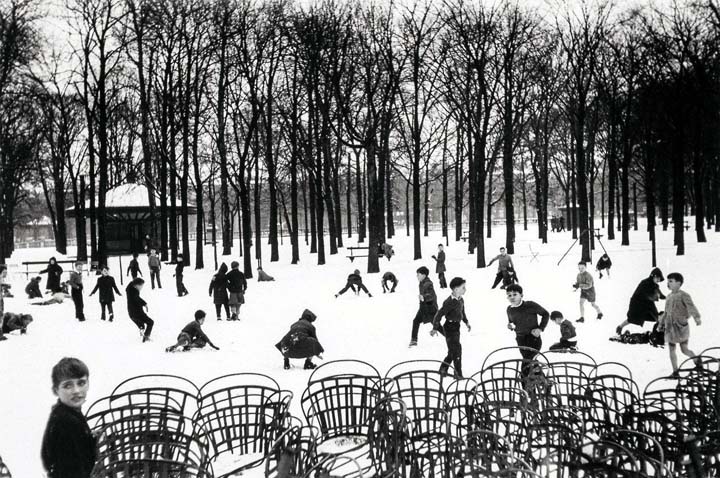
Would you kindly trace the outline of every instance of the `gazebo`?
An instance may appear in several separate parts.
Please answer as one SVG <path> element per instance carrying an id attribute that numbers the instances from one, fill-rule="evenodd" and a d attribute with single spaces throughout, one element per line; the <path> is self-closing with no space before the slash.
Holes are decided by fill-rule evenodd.
<path id="1" fill-rule="evenodd" d="M 146 234 L 151 234 L 153 221 L 158 220 L 160 215 L 160 208 L 156 205 L 154 218 L 151 213 L 146 186 L 130 183 L 117 186 L 106 193 L 105 215 L 106 219 L 106 248 L 108 255 L 117 255 L 143 251 L 143 240 Z M 97 213 L 87 202 L 85 209 L 85 217 L 91 217 Z M 73 207 L 66 210 L 66 217 L 77 219 L 77 211 Z M 197 209 L 194 204 L 188 204 L 188 211 L 189 215 L 196 215 Z"/>

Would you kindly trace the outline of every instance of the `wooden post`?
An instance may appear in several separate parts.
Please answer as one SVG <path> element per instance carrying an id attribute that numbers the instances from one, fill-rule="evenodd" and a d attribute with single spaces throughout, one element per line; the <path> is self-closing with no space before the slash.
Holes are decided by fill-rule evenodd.
<path id="1" fill-rule="evenodd" d="M 122 256 L 120 253 L 118 256 L 119 261 L 120 277 L 120 284 L 123 285 L 123 279 L 124 275 L 123 273 Z"/>

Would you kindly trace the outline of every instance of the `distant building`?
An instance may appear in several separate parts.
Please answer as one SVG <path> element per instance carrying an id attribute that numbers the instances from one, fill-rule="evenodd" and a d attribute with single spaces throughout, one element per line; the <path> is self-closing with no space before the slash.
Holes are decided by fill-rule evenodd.
<path id="1" fill-rule="evenodd" d="M 143 251 L 144 235 L 151 234 L 153 222 L 159 220 L 160 213 L 159 202 L 155 209 L 155 218 L 152 217 L 148 197 L 148 189 L 144 186 L 133 183 L 120 185 L 107 191 L 105 208 L 106 222 L 106 241 L 107 253 L 111 255 L 126 254 Z M 97 213 L 95 209 L 91 208 L 89 202 L 85 205 L 85 213 L 86 219 Z M 66 210 L 66 216 L 70 218 L 77 218 L 76 208 L 72 207 Z M 198 213 L 195 204 L 188 204 L 188 213 L 193 216 Z"/>
<path id="2" fill-rule="evenodd" d="M 14 237 L 15 242 L 29 242 L 50 240 L 54 240 L 54 234 L 51 219 L 47 216 L 43 216 L 40 218 L 31 220 L 25 223 L 16 225 Z"/>

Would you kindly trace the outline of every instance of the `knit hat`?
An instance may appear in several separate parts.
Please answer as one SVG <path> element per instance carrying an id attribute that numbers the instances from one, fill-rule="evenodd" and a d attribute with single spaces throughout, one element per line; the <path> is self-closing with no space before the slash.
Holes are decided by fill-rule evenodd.
<path id="1" fill-rule="evenodd" d="M 301 319 L 304 319 L 310 322 L 314 322 L 315 321 L 317 317 L 313 312 L 308 309 L 305 309 L 301 315 Z"/>
<path id="2" fill-rule="evenodd" d="M 650 276 L 653 277 L 659 278 L 659 279 L 661 282 L 665 280 L 665 279 L 662 272 L 659 268 L 654 268 L 651 272 Z"/>

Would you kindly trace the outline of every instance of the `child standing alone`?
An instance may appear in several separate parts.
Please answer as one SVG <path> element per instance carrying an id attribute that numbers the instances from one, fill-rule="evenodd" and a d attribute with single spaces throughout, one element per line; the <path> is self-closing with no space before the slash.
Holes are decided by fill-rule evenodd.
<path id="1" fill-rule="evenodd" d="M 466 291 L 466 281 L 459 277 L 455 277 L 450 282 L 451 294 L 443 303 L 441 307 L 434 316 L 433 323 L 433 330 L 430 335 L 435 335 L 439 332 L 445 336 L 448 352 L 440 368 L 440 374 L 446 374 L 452 361 L 455 372 L 454 376 L 457 380 L 463 378 L 462 369 L 462 346 L 460 342 L 460 322 L 463 322 L 467 328 L 468 332 L 471 330 L 464 308 L 464 301 L 462 297 Z M 444 325 L 440 326 L 440 320 L 444 315 L 446 319 Z"/>
<path id="2" fill-rule="evenodd" d="M 702 323 L 701 316 L 690 295 L 681 289 L 684 279 L 680 273 L 674 272 L 667 275 L 667 286 L 671 292 L 666 298 L 664 315 L 660 319 L 659 330 L 664 330 L 665 340 L 668 345 L 670 359 L 673 370 L 672 377 L 678 377 L 678 369 L 676 344 L 680 345 L 681 352 L 688 357 L 695 358 L 696 354 L 688 348 L 689 338 L 689 327 L 688 318 L 692 316 L 698 326 Z M 701 362 L 696 358 L 696 367 L 701 368 Z"/>
<path id="3" fill-rule="evenodd" d="M 587 264 L 583 261 L 578 263 L 579 272 L 577 275 L 575 284 L 573 285 L 575 292 L 579 288 L 581 291 L 579 304 L 580 312 L 580 318 L 576 321 L 582 324 L 585 320 L 584 317 L 585 301 L 590 302 L 591 306 L 596 310 L 598 320 L 602 320 L 603 314 L 596 302 L 596 294 L 594 286 L 594 281 L 592 275 L 586 270 Z"/>
<path id="4" fill-rule="evenodd" d="M 101 320 L 106 320 L 106 307 L 109 314 L 109 321 L 113 323 L 114 313 L 112 304 L 115 299 L 113 294 L 117 292 L 118 296 L 122 296 L 116 285 L 114 278 L 109 275 L 109 270 L 108 266 L 104 265 L 101 268 L 101 276 L 97 281 L 96 285 L 89 295 L 92 296 L 95 292 L 99 290 L 99 300 L 101 307 Z"/>

